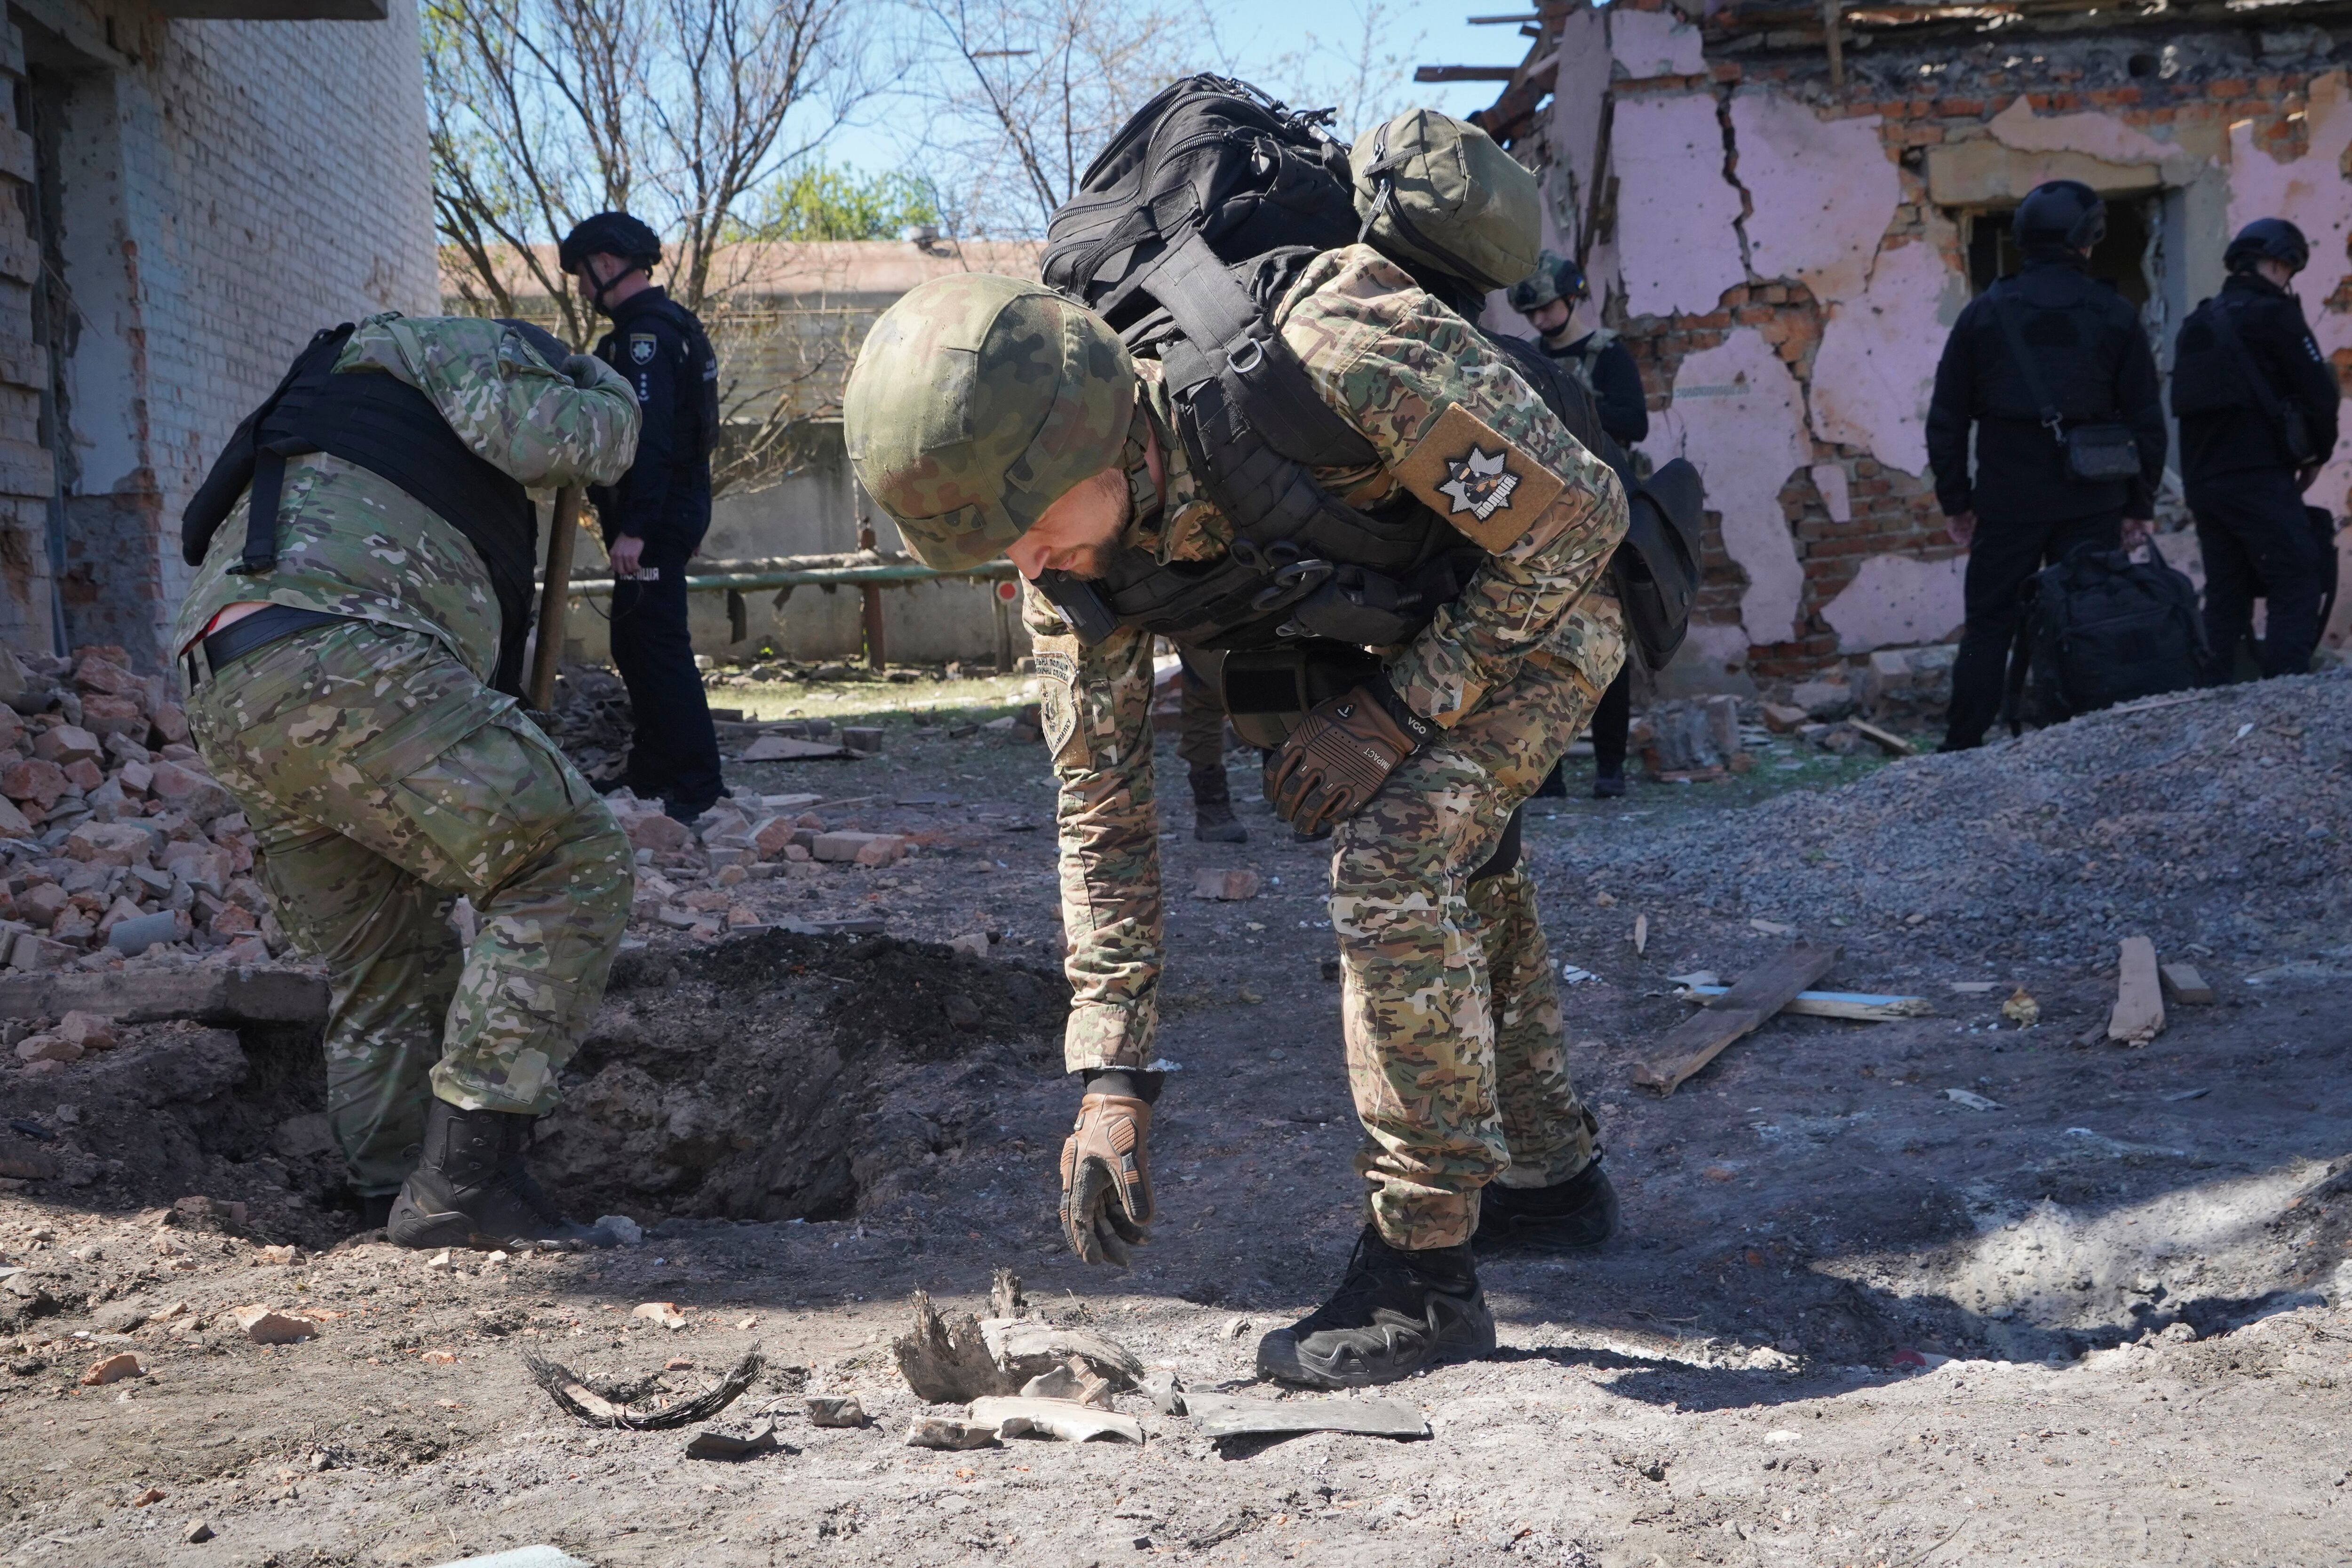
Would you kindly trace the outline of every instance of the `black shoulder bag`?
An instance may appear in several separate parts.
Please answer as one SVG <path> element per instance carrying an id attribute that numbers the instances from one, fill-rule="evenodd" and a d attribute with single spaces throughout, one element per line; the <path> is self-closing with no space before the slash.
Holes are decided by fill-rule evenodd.
<path id="1" fill-rule="evenodd" d="M 2009 347 L 2038 410 L 2037 417 L 2064 452 L 2068 477 L 2080 483 L 2108 483 L 2131 479 L 2140 473 L 2140 456 L 2137 441 L 2127 426 L 2113 421 L 2066 426 L 2063 413 L 2050 395 L 2026 343 L 2013 310 L 2010 307 L 2011 290 L 1998 288 L 1991 304 Z"/>
<path id="2" fill-rule="evenodd" d="M 2307 466 L 2315 455 L 2302 405 L 2282 402 L 2255 362 L 2237 330 L 2234 313 L 2218 298 L 2210 303 L 2212 330 L 2247 384 L 2255 405 L 2280 444 L 2291 468 L 2300 470 Z"/>

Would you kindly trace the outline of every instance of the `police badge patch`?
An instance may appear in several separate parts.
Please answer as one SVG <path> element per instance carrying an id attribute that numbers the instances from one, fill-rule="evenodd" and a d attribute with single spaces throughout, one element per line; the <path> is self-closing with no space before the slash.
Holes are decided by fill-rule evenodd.
<path id="1" fill-rule="evenodd" d="M 1070 655 L 1051 652 L 1035 655 L 1034 668 L 1041 679 L 1039 710 L 1040 724 L 1051 760 L 1055 765 L 1086 766 L 1090 763 L 1090 750 L 1083 734 L 1077 686 L 1078 673 L 1077 660 Z"/>
<path id="2" fill-rule="evenodd" d="M 1431 429 L 1395 468 L 1397 478 L 1421 500 L 1467 537 L 1491 552 L 1501 553 L 1524 539 L 1567 487 L 1518 446 L 1459 405 L 1449 406 Z"/>
<path id="3" fill-rule="evenodd" d="M 656 337 L 652 333 L 632 333 L 629 340 L 630 356 L 634 363 L 642 366 L 649 363 L 655 356 L 656 350 Z"/>

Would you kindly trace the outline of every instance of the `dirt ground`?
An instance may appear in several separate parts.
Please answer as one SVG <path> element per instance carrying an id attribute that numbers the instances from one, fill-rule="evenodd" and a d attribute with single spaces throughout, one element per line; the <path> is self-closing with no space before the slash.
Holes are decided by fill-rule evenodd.
<path id="1" fill-rule="evenodd" d="M 2190 954 L 2218 992 L 2143 1049 L 2088 1041 L 2114 997 L 2113 944 L 2162 860 L 2116 862 L 2115 920 L 1987 956 L 1972 917 L 1924 896 L 1990 881 L 1961 859 L 1917 898 L 1868 893 L 1910 870 L 1857 866 L 1834 920 L 1762 868 L 1773 843 L 1813 864 L 1819 826 L 1978 792 L 2037 758 L 2095 797 L 2137 763 L 2107 742 L 1877 765 L 1778 747 L 1729 785 L 1640 785 L 1627 803 L 1547 802 L 1528 826 L 1556 958 L 1592 974 L 1567 988 L 1578 1079 L 1598 1109 L 1626 1225 L 1594 1255 L 1499 1258 L 1482 1267 L 1503 1348 L 1391 1390 L 1427 1413 L 1426 1442 L 1325 1436 L 1215 1444 L 1132 1395 L 1145 1446 L 1025 1442 L 956 1455 L 901 1444 L 918 1404 L 888 1357 L 915 1288 L 983 1316 L 992 1269 L 1010 1266 L 1041 1314 L 1107 1333 L 1197 1387 L 1245 1384 L 1256 1335 L 1314 1307 L 1336 1280 L 1360 1220 L 1318 852 L 1275 828 L 1235 758 L 1249 846 L 1196 846 L 1177 784 L 1162 1052 L 1179 1064 L 1152 1136 L 1163 1220 L 1130 1272 L 1084 1268 L 1057 1242 L 1051 1163 L 1066 1124 L 1049 784 L 1036 747 L 898 716 L 882 757 L 741 770 L 760 790 L 823 795 L 828 824 L 914 834 L 922 852 L 882 871 L 834 868 L 793 885 L 806 921 L 879 920 L 886 935 L 759 934 L 706 949 L 665 933 L 625 955 L 543 1152 L 575 1207 L 643 1221 L 644 1245 L 599 1255 L 436 1260 L 358 1236 L 324 1142 L 315 1047 L 299 1034 L 152 1025 L 59 1074 L 0 1073 L 0 1563 L 419 1566 L 544 1541 L 595 1564 L 1273 1563 L 1611 1564 L 2331 1564 L 2350 1560 L 2352 1098 L 2340 999 L 2352 956 L 2322 921 Z M 1706 967 L 1730 980 L 1799 934 L 1846 943 L 1832 986 L 1924 996 L 1933 1016 L 1883 1025 L 1780 1016 L 1664 1100 L 1632 1088 L 1631 1063 L 1689 1009 L 1667 977 Z M 784 1449 L 734 1464 L 685 1458 L 686 1432 L 593 1431 L 562 1414 L 524 1372 L 523 1352 L 692 1394 L 756 1343 L 768 1368 L 728 1418 L 771 1410 Z M 2247 696 L 2091 724 L 2147 727 L 2167 767 L 2211 767 L 2155 731 L 2235 732 Z M 2321 728 L 2263 767 L 2303 771 L 2343 844 L 2345 751 Z M 1249 865 L 1266 884 L 1246 903 L 1183 898 L 1194 867 Z M 229 1314 L 250 1304 L 308 1316 L 313 1339 L 254 1344 Z M 855 1392 L 875 1426 L 814 1429 L 803 1396 Z M 2341 910 L 2341 852 L 2294 872 L 2304 904 Z M 929 693 L 878 687 L 829 710 L 873 717 Z M 1006 681 L 959 697 L 978 721 L 1019 700 Z M 128 1351 L 145 1374 L 86 1387 L 85 1369 Z M 2250 866 L 2215 870 L 2213 899 L 2242 904 Z M 2020 983 L 2041 1008 L 2030 1029 L 1999 1011 Z M 2352 679 L 2294 700 L 2352 713 Z M 985 959 L 939 945 L 974 930 L 996 936 Z M 1718 875 L 1666 875 L 1697 844 Z"/>

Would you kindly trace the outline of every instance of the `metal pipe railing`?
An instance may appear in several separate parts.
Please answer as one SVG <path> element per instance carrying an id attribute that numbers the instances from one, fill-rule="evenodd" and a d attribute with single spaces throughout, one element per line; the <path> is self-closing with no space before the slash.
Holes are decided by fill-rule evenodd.
<path id="1" fill-rule="evenodd" d="M 835 564 L 839 557 L 784 557 L 768 561 L 712 561 L 686 579 L 688 592 L 736 591 L 748 592 L 790 588 L 898 584 L 951 580 L 1007 580 L 1017 575 L 1010 561 L 998 560 L 968 569 L 941 572 L 911 561 L 877 560 L 851 564 Z M 572 597 L 609 597 L 614 587 L 613 578 L 575 579 L 569 587 Z M 786 561 L 826 563 L 786 565 Z"/>

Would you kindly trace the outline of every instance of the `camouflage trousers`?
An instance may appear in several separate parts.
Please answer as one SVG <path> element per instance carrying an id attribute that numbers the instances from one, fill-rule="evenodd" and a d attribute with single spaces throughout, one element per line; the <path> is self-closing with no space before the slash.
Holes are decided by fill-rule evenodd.
<path id="1" fill-rule="evenodd" d="M 257 837 L 266 886 L 281 923 L 298 946 L 326 959 L 331 993 L 325 1045 L 330 1120 L 362 1194 L 393 1193 L 414 1166 L 430 1095 L 469 1109 L 541 1114 L 558 1102 L 558 1080 L 600 998 L 634 894 L 632 848 L 602 801 L 512 699 L 490 690 L 432 637 L 356 620 L 273 642 L 200 681 L 187 703 L 194 740 L 211 771 L 241 804 Z M 477 935 L 462 948 L 449 916 L 461 893 L 478 913 Z"/>
<path id="2" fill-rule="evenodd" d="M 1512 811 L 1529 796 L 1585 723 L 1601 694 L 1586 671 L 1540 654 L 1431 748 L 1393 773 L 1378 796 L 1335 833 L 1330 907 L 1343 966 L 1343 1026 L 1351 1091 L 1366 1136 L 1355 1163 L 1369 1185 L 1370 1217 L 1390 1244 L 1409 1249 L 1461 1245 L 1476 1230 L 1479 1189 L 1490 1181 L 1537 1187 L 1570 1179 L 1592 1160 L 1595 1127 L 1570 1080 L 1561 1005 L 1526 866 L 1472 882 L 1469 878 L 1493 856 Z"/>

